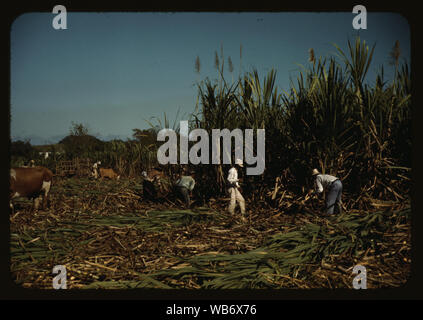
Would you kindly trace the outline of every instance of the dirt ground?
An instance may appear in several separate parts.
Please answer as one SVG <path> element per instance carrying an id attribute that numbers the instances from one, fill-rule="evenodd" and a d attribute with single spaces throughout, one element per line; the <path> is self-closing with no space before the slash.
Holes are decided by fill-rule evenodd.
<path id="1" fill-rule="evenodd" d="M 233 217 L 226 212 L 227 198 L 213 199 L 207 204 L 186 209 L 171 195 L 156 203 L 143 199 L 141 180 L 123 179 L 117 181 L 74 178 L 55 178 L 50 196 L 48 209 L 30 213 L 31 201 L 23 199 L 15 200 L 15 211 L 10 217 L 11 243 L 11 274 L 16 284 L 28 288 L 52 289 L 53 267 L 61 264 L 67 268 L 67 288 L 188 288 L 192 289 L 209 288 L 352 288 L 353 266 L 359 264 L 367 267 L 367 288 L 402 286 L 407 281 L 411 263 L 410 205 L 406 202 L 374 206 L 373 211 L 362 212 L 354 210 L 329 218 L 321 216 L 317 208 L 323 204 L 322 200 L 314 200 L 308 204 L 296 200 L 294 196 L 287 195 L 286 204 L 278 209 L 267 206 L 257 207 L 247 201 L 248 211 L 245 222 L 241 221 L 239 211 Z"/>

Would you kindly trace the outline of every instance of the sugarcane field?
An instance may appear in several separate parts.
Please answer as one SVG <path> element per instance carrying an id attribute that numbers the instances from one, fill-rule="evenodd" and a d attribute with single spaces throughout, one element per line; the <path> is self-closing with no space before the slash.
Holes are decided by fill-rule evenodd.
<path id="1" fill-rule="evenodd" d="M 95 133 L 75 114 L 68 131 L 57 143 L 33 145 L 27 141 L 11 141 L 9 192 L 10 250 L 10 276 L 18 287 L 34 289 L 55 289 L 55 275 L 65 276 L 58 285 L 68 289 L 201 289 L 358 289 L 400 288 L 408 282 L 412 265 L 412 220 L 411 191 L 413 184 L 411 159 L 412 149 L 411 76 L 408 62 L 400 57 L 403 42 L 392 42 L 391 51 L 382 54 L 393 58 L 389 75 L 373 61 L 379 46 L 358 36 L 330 46 L 331 54 L 321 55 L 312 48 L 304 53 L 304 65 L 292 74 L 289 88 L 281 89 L 278 80 L 289 76 L 276 69 L 247 69 L 234 76 L 231 57 L 225 54 L 222 46 L 214 54 L 214 79 L 201 75 L 208 61 L 191 59 L 191 73 L 198 77 L 194 85 L 196 105 L 190 112 L 173 118 L 166 113 L 145 112 L 147 127 L 126 125 L 133 135 L 129 138 L 104 139 Z M 238 45 L 240 60 L 248 56 L 248 50 Z M 95 117 L 112 117 L 105 108 L 104 115 L 97 113 Z M 374 71 L 374 80 L 367 81 L 366 75 Z M 357 275 L 366 276 L 357 283 Z"/>

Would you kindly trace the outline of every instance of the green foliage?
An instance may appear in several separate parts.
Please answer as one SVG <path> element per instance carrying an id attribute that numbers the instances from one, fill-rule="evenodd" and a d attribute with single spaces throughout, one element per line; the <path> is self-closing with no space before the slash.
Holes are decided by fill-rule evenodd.
<path id="1" fill-rule="evenodd" d="M 79 157 L 89 157 L 93 153 L 98 152 L 103 150 L 104 146 L 104 142 L 91 135 L 86 134 L 84 135 L 70 135 L 62 139 L 60 143 L 64 146 L 65 152 L 68 158 Z"/>
<path id="2" fill-rule="evenodd" d="M 230 87 L 224 79 L 223 72 L 219 70 L 219 81 L 212 82 L 209 78 L 198 84 L 199 110 L 195 115 L 194 127 L 207 129 L 266 128 L 266 170 L 264 177 L 270 188 L 274 183 L 274 176 L 287 169 L 295 179 L 289 186 L 294 188 L 306 184 L 310 178 L 309 173 L 311 168 L 316 167 L 345 179 L 345 183 L 351 192 L 358 192 L 369 189 L 376 179 L 382 181 L 386 180 L 386 173 L 381 167 L 395 165 L 407 167 L 411 166 L 411 80 L 407 64 L 399 66 L 392 84 L 388 85 L 384 79 L 383 69 L 377 74 L 375 86 L 371 87 L 366 81 L 366 76 L 371 64 L 375 46 L 371 48 L 357 37 L 354 43 L 348 42 L 348 54 L 335 44 L 341 59 L 341 64 L 334 57 L 324 58 L 315 56 L 314 50 L 310 49 L 310 65 L 302 70 L 287 92 L 279 93 L 276 85 L 276 71 L 271 69 L 261 82 L 257 69 L 249 72 Z M 218 166 L 213 175 L 209 175 L 207 184 L 216 186 L 223 192 L 222 176 L 223 166 Z M 216 52 L 215 59 L 217 64 L 218 57 Z"/>
<path id="3" fill-rule="evenodd" d="M 246 177 L 246 185 L 255 193 L 273 187 L 275 177 L 286 171 L 291 180 L 287 187 L 297 191 L 310 181 L 309 171 L 313 167 L 340 176 L 350 192 L 368 191 L 376 180 L 386 184 L 391 173 L 382 168 L 389 167 L 411 167 L 411 78 L 408 65 L 396 63 L 394 79 L 388 83 L 384 77 L 383 68 L 378 72 L 374 86 L 366 82 L 366 76 L 371 64 L 375 46 L 370 47 L 357 36 L 355 42 L 349 42 L 346 54 L 337 44 L 338 57 L 319 58 L 310 48 L 309 65 L 302 69 L 287 91 L 280 91 L 276 85 L 276 71 L 272 69 L 262 78 L 256 69 L 246 73 L 228 85 L 223 75 L 224 65 L 223 46 L 219 54 L 215 52 L 215 65 L 219 78 L 213 81 L 207 78 L 197 84 L 198 93 L 196 109 L 190 119 L 190 129 L 203 128 L 211 134 L 211 129 L 266 129 L 266 171 L 262 177 Z M 147 130 L 133 129 L 133 140 L 124 141 L 118 140 L 103 142 L 91 135 L 85 125 L 73 122 L 68 136 L 61 141 L 65 151 L 64 158 L 87 157 L 95 161 L 102 161 L 102 166 L 113 167 L 123 175 L 138 176 L 142 170 L 157 166 L 157 133 L 162 128 L 171 128 L 179 133 L 179 124 L 177 117 L 172 126 L 165 113 L 164 118 L 153 117 L 149 122 L 151 128 Z M 227 165 L 203 166 L 194 166 L 211 196 L 224 193 Z M 12 154 L 30 160 L 31 147 L 29 143 L 20 141 L 12 144 Z M 228 67 L 233 69 L 232 61 L 228 57 Z M 164 170 L 169 172 L 177 170 L 168 166 Z M 395 48 L 399 58 L 399 42 Z M 55 156 L 48 161 L 58 160 L 59 156 Z M 199 56 L 195 67 L 199 69 Z M 240 60 L 242 55 L 242 47 L 240 47 Z"/>
<path id="4" fill-rule="evenodd" d="M 69 132 L 71 136 L 84 136 L 89 134 L 89 130 L 87 126 L 81 123 L 76 123 L 72 121 L 72 124 Z"/>
<path id="5" fill-rule="evenodd" d="M 131 176 L 139 176 L 142 171 L 155 166 L 157 162 L 156 157 L 156 144 L 144 144 L 134 140 L 123 141 L 121 140 L 114 140 L 106 143 L 105 144 L 104 152 L 97 154 L 95 159 L 102 161 L 102 166 L 115 168 L 120 174 Z"/>
<path id="6" fill-rule="evenodd" d="M 34 158 L 36 154 L 36 151 L 29 141 L 28 141 L 16 140 L 18 141 L 11 142 L 10 145 L 11 163 L 11 167 L 17 167 L 25 165 L 28 165 L 30 160 Z"/>
<path id="7" fill-rule="evenodd" d="M 91 153 L 102 151 L 103 149 L 103 142 L 95 137 L 89 134 L 89 130 L 84 124 L 72 122 L 72 124 L 69 130 L 70 134 L 64 138 L 59 142 L 64 148 L 65 153 L 67 158 L 70 159 L 77 157 L 83 158 L 84 157 L 89 157 Z"/>
<path id="8" fill-rule="evenodd" d="M 33 155 L 35 151 L 33 147 L 30 143 L 31 142 L 27 141 L 17 140 L 18 141 L 11 142 L 10 149 L 11 155 L 13 156 L 26 158 L 28 159 L 33 156 Z"/>
<path id="9" fill-rule="evenodd" d="M 152 128 L 143 130 L 137 129 L 133 129 L 133 138 L 137 140 L 139 142 L 144 146 L 149 146 L 158 144 L 157 143 L 157 131 L 153 129 L 155 128 Z"/>

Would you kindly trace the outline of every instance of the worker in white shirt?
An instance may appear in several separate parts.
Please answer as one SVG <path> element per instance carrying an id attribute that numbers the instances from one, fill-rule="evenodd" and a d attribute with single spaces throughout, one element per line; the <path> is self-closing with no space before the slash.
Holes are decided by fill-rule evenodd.
<path id="1" fill-rule="evenodd" d="M 98 165 L 102 164 L 101 163 L 100 161 L 96 161 L 98 162 L 94 163 L 93 168 L 93 175 L 96 180 L 98 177 Z"/>
<path id="2" fill-rule="evenodd" d="M 230 195 L 230 199 L 229 210 L 230 214 L 234 214 L 234 212 L 236 205 L 236 201 L 239 204 L 242 216 L 243 215 L 245 215 L 245 201 L 239 190 L 240 186 L 239 185 L 238 173 L 237 168 L 242 167 L 243 167 L 243 163 L 241 159 L 236 159 L 235 162 L 235 166 L 230 169 L 229 172 L 228 177 L 227 179 L 229 183 L 229 187 L 228 191 Z M 246 217 L 242 217 L 243 221 Z"/>
<path id="3" fill-rule="evenodd" d="M 330 215 L 334 213 L 342 213 L 342 204 L 341 200 L 343 187 L 340 179 L 334 176 L 326 174 L 321 174 L 317 169 L 313 169 L 312 174 L 315 179 L 314 185 L 315 189 L 314 192 L 310 191 L 309 194 L 317 194 L 322 193 L 324 189 L 327 191 L 326 204 L 327 214 Z"/>

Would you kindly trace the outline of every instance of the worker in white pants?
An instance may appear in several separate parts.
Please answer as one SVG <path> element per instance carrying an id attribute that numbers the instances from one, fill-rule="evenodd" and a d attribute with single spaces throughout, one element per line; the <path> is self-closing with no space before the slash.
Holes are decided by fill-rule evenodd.
<path id="1" fill-rule="evenodd" d="M 98 162 L 94 163 L 93 167 L 93 171 L 92 175 L 93 175 L 95 179 L 98 179 L 98 167 L 101 163 L 100 161 L 96 161 Z"/>
<path id="2" fill-rule="evenodd" d="M 229 183 L 229 187 L 228 191 L 230 195 L 230 202 L 229 207 L 228 209 L 231 214 L 234 214 L 235 206 L 236 208 L 236 203 L 238 203 L 240 207 L 241 213 L 243 216 L 245 213 L 245 201 L 239 189 L 240 188 L 239 183 L 237 168 L 238 167 L 243 167 L 243 163 L 241 159 L 236 159 L 235 164 L 235 166 L 230 169 L 229 172 L 228 177 L 227 179 Z"/>

